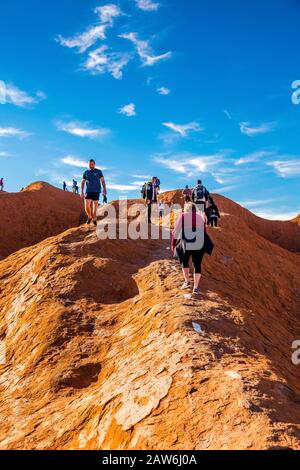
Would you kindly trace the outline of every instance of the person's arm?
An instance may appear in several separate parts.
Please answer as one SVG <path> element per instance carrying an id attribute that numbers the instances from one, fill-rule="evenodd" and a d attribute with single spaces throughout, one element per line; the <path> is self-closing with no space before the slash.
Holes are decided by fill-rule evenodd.
<path id="1" fill-rule="evenodd" d="M 84 173 L 83 178 L 81 184 L 81 195 L 83 198 L 84 194 L 85 185 L 86 181 L 85 174 Z"/>
<path id="2" fill-rule="evenodd" d="M 107 195 L 107 191 L 106 182 L 104 177 L 102 174 L 101 181 L 103 189 L 103 195 L 105 196 Z"/>

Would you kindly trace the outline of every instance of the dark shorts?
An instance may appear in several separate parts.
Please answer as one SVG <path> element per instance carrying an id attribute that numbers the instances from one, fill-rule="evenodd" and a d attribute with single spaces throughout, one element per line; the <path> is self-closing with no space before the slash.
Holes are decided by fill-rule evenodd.
<path id="1" fill-rule="evenodd" d="M 87 193 L 86 194 L 85 198 L 86 200 L 99 201 L 100 199 L 100 192 L 89 192 Z"/>

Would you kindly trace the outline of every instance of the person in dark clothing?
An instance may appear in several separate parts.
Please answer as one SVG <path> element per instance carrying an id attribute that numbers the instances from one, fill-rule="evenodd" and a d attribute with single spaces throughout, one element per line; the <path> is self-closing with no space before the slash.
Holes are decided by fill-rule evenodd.
<path id="1" fill-rule="evenodd" d="M 156 186 L 156 182 L 157 178 L 153 177 L 150 181 L 143 186 L 142 195 L 142 196 L 146 203 L 147 207 L 147 213 L 148 223 L 150 224 L 152 223 L 151 219 L 152 211 L 152 205 L 156 203 L 157 203 L 157 196 L 158 190 Z"/>
<path id="2" fill-rule="evenodd" d="M 194 203 L 204 211 L 206 210 L 208 206 L 208 202 L 210 194 L 209 193 L 205 186 L 203 185 L 201 180 L 198 180 L 196 186 L 193 191 L 192 195 L 192 199 L 193 203 Z"/>
<path id="3" fill-rule="evenodd" d="M 220 218 L 220 214 L 217 205 L 213 202 L 208 208 L 206 212 L 207 213 L 208 223 L 211 227 L 217 227 L 218 225 L 218 221 Z"/>
<path id="4" fill-rule="evenodd" d="M 63 191 L 67 191 L 67 185 L 65 181 L 63 183 Z"/>

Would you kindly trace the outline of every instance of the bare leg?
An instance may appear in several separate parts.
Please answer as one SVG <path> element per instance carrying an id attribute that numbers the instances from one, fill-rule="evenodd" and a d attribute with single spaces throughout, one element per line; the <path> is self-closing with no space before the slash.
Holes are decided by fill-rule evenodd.
<path id="1" fill-rule="evenodd" d="M 189 283 L 189 268 L 183 268 L 183 274 L 185 281 L 185 282 Z"/>
<path id="2" fill-rule="evenodd" d="M 98 201 L 93 201 L 92 204 L 92 217 L 95 222 L 97 219 L 97 210 L 99 205 Z"/>
<path id="3" fill-rule="evenodd" d="M 87 215 L 89 219 L 92 219 L 92 201 L 90 200 L 85 199 L 85 210 Z"/>
<path id="4" fill-rule="evenodd" d="M 201 278 L 201 274 L 199 273 L 194 273 L 194 288 L 198 288 L 200 283 Z"/>

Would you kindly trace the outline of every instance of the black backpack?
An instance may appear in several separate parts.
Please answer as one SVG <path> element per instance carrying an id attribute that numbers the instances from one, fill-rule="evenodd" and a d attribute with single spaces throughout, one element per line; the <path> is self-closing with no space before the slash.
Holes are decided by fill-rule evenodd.
<path id="1" fill-rule="evenodd" d="M 195 188 L 194 193 L 195 197 L 195 201 L 202 201 L 206 199 L 206 193 L 207 193 L 206 189 L 203 185 L 199 185 Z"/>

